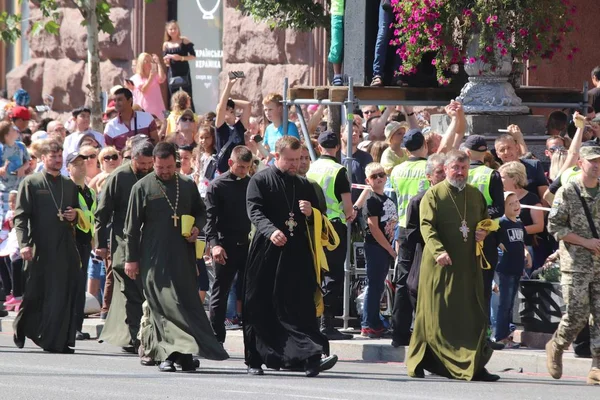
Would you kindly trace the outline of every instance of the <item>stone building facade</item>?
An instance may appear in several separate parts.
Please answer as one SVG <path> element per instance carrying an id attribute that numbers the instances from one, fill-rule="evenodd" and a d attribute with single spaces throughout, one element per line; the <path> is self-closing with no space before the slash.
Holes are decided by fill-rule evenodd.
<path id="1" fill-rule="evenodd" d="M 265 24 L 243 16 L 236 10 L 237 0 L 223 0 L 223 71 L 240 70 L 245 72 L 247 78 L 234 88 L 233 96 L 253 101 L 253 114 L 261 114 L 261 98 L 268 93 L 282 91 L 284 77 L 288 77 L 291 85 L 321 85 L 326 83 L 327 67 L 324 29 L 304 34 L 287 30 L 272 30 Z M 29 58 L 6 74 L 5 82 L 0 82 L 0 87 L 6 85 L 9 95 L 22 86 L 31 94 L 32 104 L 41 104 L 42 93 L 54 96 L 54 110 L 64 113 L 79 105 L 86 103 L 87 83 L 86 63 L 87 55 L 85 26 L 81 26 L 82 16 L 70 0 L 60 0 L 60 35 L 41 34 L 33 38 L 28 32 Z M 101 86 L 105 92 L 132 74 L 131 61 L 142 51 L 160 54 L 165 22 L 172 17 L 175 0 L 155 0 L 149 4 L 142 0 L 108 0 L 112 6 L 111 17 L 117 30 L 111 35 L 101 34 L 99 44 L 101 63 Z M 573 0 L 578 8 L 578 32 L 572 35 L 571 41 L 583 49 L 574 63 L 559 55 L 550 63 L 541 64 L 538 69 L 527 74 L 527 82 L 531 85 L 581 88 L 583 81 L 589 79 L 591 69 L 600 62 L 600 52 L 594 45 L 594 40 L 600 32 L 595 20 L 595 0 Z M 42 16 L 30 1 L 30 16 L 33 21 Z M 227 73 L 222 71 L 220 79 L 222 88 Z M 183 35 L 187 27 L 182 26 Z"/>

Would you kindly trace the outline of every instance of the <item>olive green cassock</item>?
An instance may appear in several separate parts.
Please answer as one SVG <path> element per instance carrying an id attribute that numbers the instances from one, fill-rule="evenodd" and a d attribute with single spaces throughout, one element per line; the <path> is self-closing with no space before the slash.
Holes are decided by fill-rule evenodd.
<path id="1" fill-rule="evenodd" d="M 132 280 L 124 273 L 125 255 L 125 241 L 123 233 L 131 189 L 144 175 L 134 173 L 130 163 L 118 167 L 107 179 L 103 188 L 96 213 L 96 234 L 98 242 L 97 248 L 107 248 L 110 239 L 111 260 L 114 277 L 114 286 L 111 303 L 105 325 L 99 338 L 101 342 L 105 341 L 113 345 L 123 347 L 129 346 L 135 343 L 139 329 L 142 315 L 142 304 L 144 300 L 141 279 Z"/>
<path id="2" fill-rule="evenodd" d="M 176 228 L 172 219 L 173 211 L 161 189 L 165 191 L 172 205 L 176 208 L 178 216 L 189 215 L 195 217 L 195 226 L 201 229 L 206 222 L 206 211 L 195 183 L 187 177 L 179 176 L 179 197 L 177 202 L 177 187 L 175 179 L 162 182 L 153 171 L 135 184 L 132 190 L 124 231 L 126 242 L 126 261 L 131 262 L 139 262 L 141 280 L 148 307 L 150 324 L 141 330 L 141 342 L 146 355 L 157 361 L 164 361 L 174 353 L 189 354 L 198 354 L 206 359 L 223 360 L 228 358 L 228 354 L 216 339 L 199 296 L 196 283 L 197 272 L 196 265 L 195 243 L 189 243 L 182 235 L 180 218 Z"/>
<path id="3" fill-rule="evenodd" d="M 21 308 L 14 322 L 15 336 L 22 340 L 27 337 L 39 346 L 46 350 L 59 352 L 75 345 L 75 336 L 76 324 L 74 318 L 76 294 L 81 272 L 80 258 L 76 247 L 74 225 L 66 220 L 59 221 L 57 203 L 64 213 L 66 207 L 79 208 L 77 187 L 71 180 L 60 175 L 55 177 L 43 171 L 26 177 L 19 187 L 14 222 L 20 248 L 33 247 L 33 260 L 24 263 L 25 287 Z"/>
<path id="4" fill-rule="evenodd" d="M 487 319 L 484 303 L 482 272 L 476 261 L 476 250 L 475 233 L 477 224 L 488 217 L 486 203 L 481 193 L 475 187 L 468 185 L 461 192 L 444 181 L 428 190 L 420 205 L 421 231 L 425 244 L 421 266 L 414 329 L 408 350 L 407 367 L 409 376 L 415 376 L 415 370 L 419 367 L 445 377 L 468 380 L 482 370 L 491 357 L 492 351 L 486 341 Z M 466 196 L 466 220 L 469 231 L 466 243 L 460 230 L 461 220 L 458 209 L 463 216 Z M 444 251 L 448 253 L 452 261 L 452 265 L 442 267 L 435 261 Z"/>

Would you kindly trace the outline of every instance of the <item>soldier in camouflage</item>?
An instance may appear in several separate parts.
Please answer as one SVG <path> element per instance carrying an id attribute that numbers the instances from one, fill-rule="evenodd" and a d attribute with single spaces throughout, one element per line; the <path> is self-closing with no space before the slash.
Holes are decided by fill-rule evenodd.
<path id="1" fill-rule="evenodd" d="M 582 172 L 580 177 L 568 183 L 557 192 L 549 217 L 548 231 L 560 242 L 559 252 L 560 256 L 562 293 L 566 306 L 566 310 L 553 337 L 546 345 L 547 365 L 549 373 L 553 378 L 558 379 L 562 376 L 562 353 L 572 342 L 591 316 L 590 324 L 591 348 L 593 363 L 587 379 L 588 384 L 600 385 L 600 239 L 595 238 L 583 208 L 579 192 L 589 208 L 596 231 L 600 231 L 600 147 L 581 147 L 578 165 Z"/>

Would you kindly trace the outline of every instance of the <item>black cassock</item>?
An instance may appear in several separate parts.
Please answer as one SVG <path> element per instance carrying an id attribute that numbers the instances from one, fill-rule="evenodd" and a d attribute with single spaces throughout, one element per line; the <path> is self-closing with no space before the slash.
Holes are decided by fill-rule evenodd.
<path id="1" fill-rule="evenodd" d="M 306 200 L 318 208 L 318 201 L 312 185 L 304 178 L 291 176 L 272 167 L 256 174 L 249 183 L 247 194 L 247 209 L 249 217 L 256 230 L 250 248 L 245 276 L 243 311 L 245 352 L 246 365 L 257 368 L 263 364 L 270 368 L 291 368 L 302 367 L 307 360 L 317 360 L 329 352 L 329 343 L 319 329 L 314 299 L 317 286 L 313 261 L 308 241 L 306 219 L 299 209 L 299 200 Z M 270 241 L 270 237 L 277 228 L 286 234 L 287 242 L 283 247 L 276 246 Z M 290 217 L 290 205 L 297 225 L 292 235 L 285 223 Z"/>

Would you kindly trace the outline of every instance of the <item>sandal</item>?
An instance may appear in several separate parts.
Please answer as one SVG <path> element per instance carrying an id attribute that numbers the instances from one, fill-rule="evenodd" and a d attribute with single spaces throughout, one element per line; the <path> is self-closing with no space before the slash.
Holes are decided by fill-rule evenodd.
<path id="1" fill-rule="evenodd" d="M 343 80 L 341 76 L 337 76 L 339 77 L 334 77 L 332 81 L 332 85 L 335 86 L 343 86 Z"/>
<path id="2" fill-rule="evenodd" d="M 383 81 L 381 76 L 379 75 L 375 75 L 377 76 L 374 76 L 370 85 L 372 87 L 382 87 L 383 85 Z"/>

